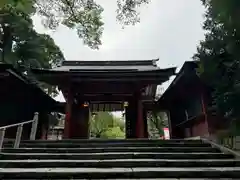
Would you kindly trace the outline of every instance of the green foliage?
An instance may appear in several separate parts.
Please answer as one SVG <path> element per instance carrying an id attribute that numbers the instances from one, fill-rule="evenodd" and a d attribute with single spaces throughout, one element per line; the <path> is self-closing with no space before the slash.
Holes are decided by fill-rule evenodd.
<path id="1" fill-rule="evenodd" d="M 205 15 L 206 19 L 203 27 L 206 31 L 205 40 L 200 43 L 197 54 L 195 54 L 194 59 L 201 61 L 201 78 L 212 88 L 212 92 L 213 102 L 211 105 L 211 109 L 217 113 L 233 120 L 239 119 L 240 115 L 240 108 L 239 104 L 240 98 L 240 90 L 239 86 L 240 78 L 240 73 L 239 69 L 240 65 L 240 55 L 239 51 L 240 45 L 240 27 L 239 16 L 240 0 L 202 0 L 203 4 L 207 8 Z"/>
<path id="2" fill-rule="evenodd" d="M 104 132 L 102 133 L 101 138 L 112 139 L 121 139 L 125 138 L 125 134 L 121 129 L 120 127 L 113 127 L 111 128 L 110 128 Z"/>
<path id="3" fill-rule="evenodd" d="M 94 49 L 98 49 L 99 45 L 101 45 L 101 38 L 104 24 L 102 20 L 102 16 L 103 8 L 97 3 L 93 0 L 1 0 L 0 7 L 13 7 L 18 10 L 23 11 L 27 14 L 32 14 L 36 13 L 42 17 L 42 21 L 45 26 L 51 29 L 54 29 L 59 26 L 59 24 L 65 25 L 67 27 L 75 30 L 80 38 L 83 39 L 83 43 Z M 140 21 L 138 9 L 141 5 L 149 2 L 151 0 L 117 0 L 117 20 L 123 25 L 127 25 L 134 24 Z"/>
<path id="4" fill-rule="evenodd" d="M 122 132 L 126 131 L 125 130 L 125 122 L 121 119 L 117 117 L 112 117 L 114 118 L 113 122 L 113 124 L 114 122 L 113 127 L 119 127 Z"/>
<path id="5" fill-rule="evenodd" d="M 33 28 L 32 20 L 30 16 L 33 11 L 30 12 L 31 1 L 15 1 L 5 1 L 1 2 L 0 15 L 0 51 L 1 53 L 0 62 L 12 64 L 16 68 L 20 71 L 24 72 L 31 80 L 32 76 L 29 70 L 31 67 L 44 68 L 51 68 L 62 62 L 64 59 L 64 57 L 58 46 L 56 46 L 52 38 L 48 35 L 42 34 L 38 34 Z M 45 84 L 41 84 L 41 86 L 44 90 L 46 89 L 49 94 L 57 94 L 56 88 L 49 86 Z M 25 13 L 29 12 L 30 14 Z M 9 2 L 9 4 L 6 3 Z M 22 8 L 25 7 L 25 9 Z"/>
<path id="6" fill-rule="evenodd" d="M 146 4 L 150 2 L 150 0 L 117 0 L 117 7 L 118 5 L 117 14 L 117 20 L 123 25 L 130 25 L 130 24 L 134 25 L 139 22 L 140 22 L 139 11 L 138 13 L 137 8 L 141 6 L 142 4 Z"/>
<path id="7" fill-rule="evenodd" d="M 94 115 L 93 116 L 91 121 L 90 122 L 90 127 L 92 135 L 96 137 L 100 137 L 102 133 L 106 131 L 109 128 L 113 127 L 113 122 L 114 118 L 113 118 L 112 114 L 111 114 L 107 112 L 99 112 Z"/>
<path id="8" fill-rule="evenodd" d="M 0 3 L 0 8 L 13 8 L 17 10 L 18 11 L 25 12 L 27 14 L 31 14 L 35 12 L 34 1 L 35 0 L 1 0 Z"/>
<path id="9" fill-rule="evenodd" d="M 64 59 L 63 55 L 60 50 L 55 44 L 53 40 L 49 35 L 41 34 L 36 33 L 33 27 L 32 21 L 29 15 L 17 10 L 14 8 L 4 8 L 0 10 L 0 14 L 1 18 L 0 19 L 0 49 L 2 52 L 2 61 L 16 65 L 27 67 L 35 67 L 50 68 L 59 63 Z"/>
<path id="10" fill-rule="evenodd" d="M 36 9 L 37 13 L 41 15 L 43 24 L 47 27 L 54 29 L 60 24 L 62 24 L 72 29 L 75 29 L 80 38 L 82 38 L 84 43 L 85 44 L 94 49 L 98 48 L 101 43 L 100 38 L 102 34 L 103 28 L 103 23 L 101 17 L 102 11 L 103 13 L 103 8 L 94 1 L 84 0 L 53 0 L 55 1 L 47 0 L 36 0 Z"/>
<path id="11" fill-rule="evenodd" d="M 109 135 L 109 138 L 114 138 L 119 135 L 121 138 L 123 133 L 124 135 L 124 122 L 114 117 L 111 113 L 107 112 L 98 112 L 94 115 L 93 115 L 91 120 L 90 123 L 91 136 L 93 137 L 100 138 L 107 138 Z"/>
<path id="12" fill-rule="evenodd" d="M 155 137 L 158 138 L 161 136 L 165 135 L 164 134 L 163 128 L 168 126 L 166 122 L 166 114 L 162 112 L 159 112 L 153 111 L 148 113 L 148 126 L 149 136 L 153 138 Z"/>
<path id="13" fill-rule="evenodd" d="M 30 67 L 51 68 L 55 66 L 65 59 L 63 55 L 50 36 L 36 33 L 33 28 L 31 16 L 35 14 L 41 15 L 43 24 L 50 29 L 54 29 L 61 24 L 75 30 L 84 43 L 85 44 L 94 49 L 98 49 L 99 45 L 101 45 L 101 37 L 103 30 L 102 14 L 103 8 L 93 0 L 13 0 L 0 0 L 0 46 L 1 56 L 0 61 L 6 63 L 11 63 L 17 68 L 25 72 L 30 76 L 31 76 L 30 72 L 28 71 Z M 117 10 L 117 20 L 124 25 L 134 24 L 140 21 L 139 14 L 137 10 L 142 4 L 146 3 L 150 0 L 117 0 L 118 9 Z M 45 84 L 41 86 L 49 92 L 49 93 L 56 92 L 56 88 L 50 87 Z"/>

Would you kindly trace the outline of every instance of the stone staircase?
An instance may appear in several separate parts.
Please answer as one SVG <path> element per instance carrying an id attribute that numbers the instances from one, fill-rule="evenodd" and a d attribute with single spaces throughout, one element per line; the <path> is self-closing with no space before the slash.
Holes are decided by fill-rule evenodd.
<path id="1" fill-rule="evenodd" d="M 0 163 L 0 179 L 148 179 L 187 178 L 191 179 L 198 178 L 233 178 L 240 179 L 240 161 L 236 159 L 233 154 L 226 154 L 206 143 L 201 140 L 72 140 L 46 141 L 42 140 L 32 141 L 22 141 L 19 149 L 12 149 L 13 141 L 9 140 L 4 142 L 4 149 L 2 149 Z"/>

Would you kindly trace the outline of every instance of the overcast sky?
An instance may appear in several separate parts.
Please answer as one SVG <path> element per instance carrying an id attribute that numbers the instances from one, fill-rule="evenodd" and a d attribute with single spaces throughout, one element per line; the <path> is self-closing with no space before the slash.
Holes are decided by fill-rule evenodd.
<path id="1" fill-rule="evenodd" d="M 83 44 L 81 39 L 79 39 L 75 31 L 62 26 L 61 26 L 54 32 L 47 30 L 42 26 L 40 18 L 34 16 L 34 21 L 35 27 L 38 32 L 51 34 L 50 35 L 54 38 L 55 42 L 62 50 L 67 60 L 146 60 L 159 58 L 160 59 L 158 64 L 160 68 L 172 67 L 172 66 L 181 67 L 185 60 L 186 61 L 191 60 L 192 55 L 196 52 L 196 47 L 200 40 L 204 39 L 204 33 L 202 29 L 203 17 L 204 9 L 200 0 L 154 0 L 148 5 L 141 8 L 141 22 L 134 26 L 130 26 L 124 29 L 115 20 L 116 0 L 97 0 L 104 8 L 103 18 L 105 23 L 105 28 L 102 40 L 103 44 L 99 50 L 92 50 Z M 57 100 L 63 101 L 62 96 L 58 96 Z M 164 88 L 168 87 L 164 84 Z"/>

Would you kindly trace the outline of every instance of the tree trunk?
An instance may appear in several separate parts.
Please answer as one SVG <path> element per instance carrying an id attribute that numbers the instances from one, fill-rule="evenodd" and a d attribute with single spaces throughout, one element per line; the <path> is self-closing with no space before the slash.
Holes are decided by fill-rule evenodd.
<path id="1" fill-rule="evenodd" d="M 12 51 L 13 39 L 11 32 L 11 28 L 10 27 L 5 25 L 6 24 L 2 24 L 3 33 L 2 44 L 2 62 L 6 63 L 10 63 L 11 61 L 11 59 L 7 59 L 6 57 L 10 55 L 11 55 Z"/>

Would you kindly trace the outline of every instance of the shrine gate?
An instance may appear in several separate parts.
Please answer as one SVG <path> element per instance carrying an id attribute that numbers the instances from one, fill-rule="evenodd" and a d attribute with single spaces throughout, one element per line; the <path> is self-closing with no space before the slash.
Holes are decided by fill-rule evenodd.
<path id="1" fill-rule="evenodd" d="M 154 102 L 157 85 L 159 85 L 168 80 L 170 76 L 175 75 L 175 68 L 161 69 L 156 65 L 157 60 L 147 60 L 145 61 L 64 61 L 62 65 L 51 70 L 45 69 L 34 69 L 33 72 L 39 80 L 54 86 L 58 86 L 63 93 L 64 97 L 66 100 L 66 116 L 64 132 L 64 138 L 70 139 L 74 138 L 78 139 L 83 138 L 89 138 L 89 118 L 91 112 L 102 111 L 121 111 L 124 109 L 124 105 L 127 101 L 126 114 L 126 138 L 145 138 L 148 136 L 147 129 L 147 124 L 146 113 Z"/>

